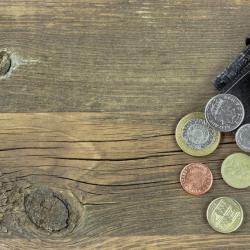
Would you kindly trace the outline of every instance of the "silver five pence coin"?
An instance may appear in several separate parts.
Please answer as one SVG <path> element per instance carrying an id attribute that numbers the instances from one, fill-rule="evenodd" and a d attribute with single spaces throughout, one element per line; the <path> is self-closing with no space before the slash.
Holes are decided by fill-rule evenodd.
<path id="1" fill-rule="evenodd" d="M 210 126 L 222 132 L 228 132 L 232 131 L 236 129 L 240 126 L 244 119 L 245 113 L 244 107 L 242 103 L 236 96 L 229 94 L 219 94 L 210 99 L 206 106 L 205 111 L 205 116 L 207 121 Z"/>
<path id="2" fill-rule="evenodd" d="M 240 149 L 241 149 L 246 152 L 250 152 L 250 124 L 246 124 L 242 126 L 237 130 L 235 137 L 236 141 L 236 142 Z"/>

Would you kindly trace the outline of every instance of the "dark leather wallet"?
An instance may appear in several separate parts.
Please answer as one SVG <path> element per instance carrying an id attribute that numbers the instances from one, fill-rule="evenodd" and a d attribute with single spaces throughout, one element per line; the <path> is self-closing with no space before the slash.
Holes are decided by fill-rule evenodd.
<path id="1" fill-rule="evenodd" d="M 244 123 L 250 123 L 250 36 L 246 40 L 246 46 L 237 58 L 218 76 L 214 82 L 215 87 L 222 93 L 226 93 L 234 95 L 238 97 L 242 102 L 244 106 L 246 114 L 245 118 Z"/>

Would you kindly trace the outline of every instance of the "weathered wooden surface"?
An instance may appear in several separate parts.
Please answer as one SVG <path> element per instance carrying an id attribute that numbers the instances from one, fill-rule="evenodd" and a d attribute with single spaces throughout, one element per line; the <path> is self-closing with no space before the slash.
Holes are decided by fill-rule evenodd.
<path id="1" fill-rule="evenodd" d="M 0 250 L 55 249 L 211 249 L 250 249 L 250 230 L 248 216 L 238 233 L 230 235 L 221 235 L 212 231 L 206 222 L 205 213 L 208 203 L 217 196 L 230 195 L 241 202 L 246 212 L 250 211 L 249 189 L 235 190 L 225 185 L 220 174 L 220 163 L 229 154 L 238 150 L 231 135 L 224 136 L 221 146 L 213 155 L 199 159 L 188 156 L 180 151 L 174 140 L 174 131 L 177 121 L 188 112 L 202 110 L 207 100 L 216 93 L 212 85 L 214 78 L 244 46 L 244 39 L 249 32 L 250 2 L 246 0 L 197 1 L 185 0 L 52 0 L 36 1 L 0 0 L 0 16 L 1 48 L 11 55 L 12 67 L 7 75 L 1 76 L 9 64 L 0 56 L 0 113 L 0 154 Z M 215 180 L 212 191 L 201 197 L 193 197 L 182 191 L 178 180 L 180 171 L 184 165 L 197 160 L 207 163 L 213 172 Z M 77 113 L 36 113 L 51 111 L 77 111 Z M 3 112 L 27 112 L 9 114 Z"/>
<path id="2" fill-rule="evenodd" d="M 44 245 L 51 249 L 75 249 L 132 249 L 171 249 L 191 246 L 197 249 L 218 247 L 218 249 L 227 248 L 229 243 L 233 246 L 249 249 L 250 245 L 249 235 L 250 231 L 247 219 L 237 234 L 224 236 L 214 232 L 207 224 L 205 217 L 206 206 L 213 198 L 223 195 L 232 196 L 241 202 L 246 212 L 250 211 L 250 190 L 236 190 L 229 187 L 221 180 L 220 169 L 221 161 L 229 154 L 238 150 L 231 136 L 224 137 L 221 145 L 214 155 L 200 159 L 208 164 L 213 172 L 215 181 L 211 192 L 201 197 L 196 197 L 186 194 L 181 188 L 179 182 L 179 173 L 184 165 L 198 159 L 185 155 L 176 145 L 173 133 L 175 119 L 164 115 L 147 113 L 135 114 L 100 113 L 49 113 L 45 114 L 0 114 L 0 165 L 1 173 L 0 182 L 2 186 L 1 193 L 1 242 L 4 249 L 43 249 Z M 70 206 L 69 214 L 70 224 L 51 234 L 43 225 L 47 221 L 64 220 L 65 216 L 64 208 L 53 216 L 53 212 L 44 211 L 48 205 L 40 204 L 45 213 L 43 220 L 37 224 L 30 221 L 30 212 L 23 206 L 23 199 L 36 190 L 43 190 L 47 188 L 54 192 L 56 196 Z M 54 206 L 61 207 L 54 201 L 48 209 L 52 211 Z M 49 221 L 47 228 L 53 228 Z M 57 214 L 64 214 L 61 218 Z"/>
<path id="3" fill-rule="evenodd" d="M 0 112 L 55 111 L 151 111 L 172 112 L 173 103 L 178 110 L 188 111 L 201 106 L 214 92 L 211 82 L 215 77 L 238 52 L 242 49 L 245 37 L 249 32 L 250 1 L 244 0 L 200 1 L 186 0 L 60 0 L 38 2 L 34 0 L 14 0 L 8 1 L 0 0 L 0 21 L 1 47 L 8 50 L 18 56 L 18 62 L 22 64 L 12 73 L 10 79 L 2 82 L 0 94 Z"/>

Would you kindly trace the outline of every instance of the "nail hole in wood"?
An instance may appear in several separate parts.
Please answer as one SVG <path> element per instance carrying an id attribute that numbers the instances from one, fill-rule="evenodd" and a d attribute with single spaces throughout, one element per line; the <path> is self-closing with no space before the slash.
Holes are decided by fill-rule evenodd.
<path id="1" fill-rule="evenodd" d="M 24 203 L 25 209 L 27 215 L 31 221 L 33 223 L 39 228 L 44 230 L 48 232 L 58 232 L 68 227 L 69 217 L 69 210 L 66 203 L 55 193 L 48 189 L 42 188 L 34 191 L 25 197 Z"/>
<path id="2" fill-rule="evenodd" d="M 1 51 L 0 54 L 0 76 L 5 76 L 9 71 L 11 67 L 11 59 L 9 54 L 5 51 Z"/>

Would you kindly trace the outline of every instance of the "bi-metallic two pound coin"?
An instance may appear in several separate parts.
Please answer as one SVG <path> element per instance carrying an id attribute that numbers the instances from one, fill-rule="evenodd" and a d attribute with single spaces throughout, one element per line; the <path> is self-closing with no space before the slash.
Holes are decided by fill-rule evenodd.
<path id="1" fill-rule="evenodd" d="M 229 94 L 219 94 L 210 99 L 206 106 L 205 111 L 205 116 L 208 123 L 214 128 L 222 132 L 229 132 L 234 130 L 238 128 L 242 123 L 244 119 L 245 113 L 244 107 L 242 103 L 236 96 Z"/>
<path id="2" fill-rule="evenodd" d="M 210 226 L 216 231 L 222 233 L 230 233 L 236 231 L 241 225 L 243 221 L 244 215 L 243 210 L 240 204 L 235 200 L 229 197 L 220 197 L 215 199 L 209 204 L 209 205 L 207 209 L 207 220 Z"/>
<path id="3" fill-rule="evenodd" d="M 246 124 L 242 126 L 237 130 L 235 137 L 236 141 L 236 142 L 240 149 L 246 152 L 250 152 L 250 124 Z"/>
<path id="4" fill-rule="evenodd" d="M 220 140 L 220 132 L 209 126 L 206 121 L 203 113 L 199 112 L 195 112 L 187 115 L 180 120 L 176 128 L 176 139 L 177 143 L 182 150 L 186 153 L 193 156 L 203 156 L 208 155 L 215 151 L 219 144 Z"/>

